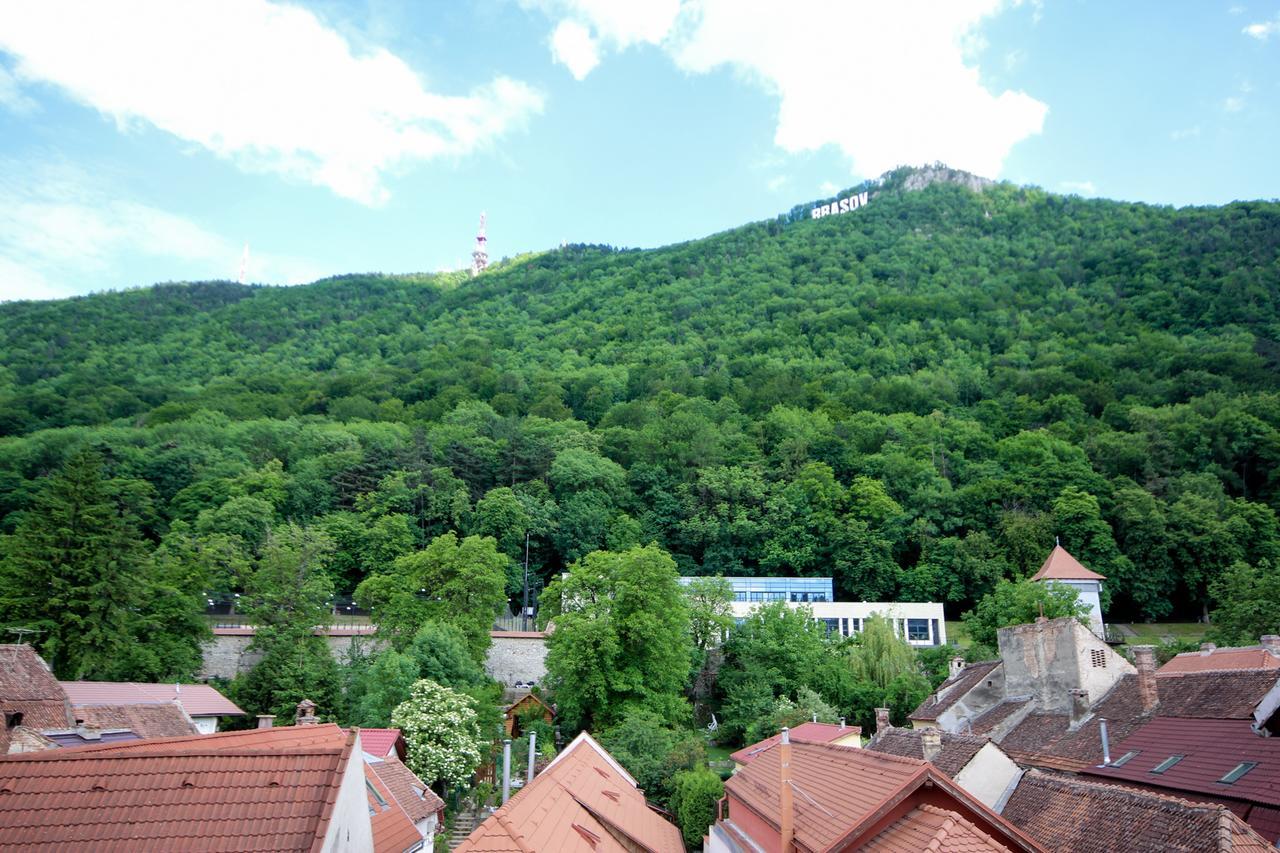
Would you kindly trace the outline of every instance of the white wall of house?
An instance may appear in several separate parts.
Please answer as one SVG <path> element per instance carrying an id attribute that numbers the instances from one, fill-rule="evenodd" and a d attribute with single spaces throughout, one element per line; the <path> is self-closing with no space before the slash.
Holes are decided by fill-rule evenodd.
<path id="1" fill-rule="evenodd" d="M 217 732 L 218 720 L 217 716 L 193 716 L 192 719 L 199 733 L 204 734 L 211 734 Z"/>
<path id="2" fill-rule="evenodd" d="M 321 850 L 325 853 L 367 853 L 374 849 L 362 750 L 357 733 L 356 742 L 344 767 L 340 787 Z"/>
<path id="3" fill-rule="evenodd" d="M 829 625 L 831 630 L 847 637 L 859 632 L 864 621 L 871 616 L 877 614 L 891 619 L 896 633 L 907 638 L 908 643 L 914 646 L 942 645 L 946 643 L 945 619 L 943 605 L 935 602 L 816 602 L 804 604 L 787 602 L 788 607 L 809 607 L 815 619 Z M 764 604 L 760 602 L 735 602 L 731 605 L 734 618 L 744 618 Z"/>
<path id="4" fill-rule="evenodd" d="M 1042 583 L 1059 584 L 1075 589 L 1078 594 L 1078 600 L 1089 607 L 1089 628 L 1100 638 L 1104 637 L 1104 628 L 1103 615 L 1100 600 L 1100 592 L 1101 582 L 1096 580 L 1061 580 L 1055 579 L 1041 581 Z"/>
<path id="5" fill-rule="evenodd" d="M 954 778 L 955 782 L 985 805 L 994 809 L 1019 773 L 1018 765 L 994 743 L 988 742 L 973 757 Z"/>

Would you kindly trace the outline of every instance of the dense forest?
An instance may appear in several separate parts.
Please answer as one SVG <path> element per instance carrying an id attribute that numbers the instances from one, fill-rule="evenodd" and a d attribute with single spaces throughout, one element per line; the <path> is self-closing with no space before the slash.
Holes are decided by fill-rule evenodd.
<path id="1" fill-rule="evenodd" d="M 578 245 L 500 263 L 479 277 L 351 275 L 288 289 L 217 282 L 163 285 L 62 301 L 0 305 L 0 543 L 10 555 L 0 596 L 0 624 L 51 607 L 37 580 L 60 536 L 86 522 L 102 541 L 113 576 L 70 595 L 118 597 L 118 613 L 138 613 L 126 599 L 148 585 L 206 593 L 246 591 L 247 572 L 281 529 L 318 530 L 332 545 L 331 584 L 339 594 L 448 531 L 493 536 L 509 560 L 508 593 L 519 590 L 527 535 L 535 587 L 588 553 L 657 542 L 686 574 L 833 575 L 842 599 L 940 599 L 957 616 L 997 584 L 1033 572 L 1056 539 L 1108 579 L 1109 619 L 1203 618 L 1216 608 L 1224 576 L 1251 578 L 1280 564 L 1280 372 L 1280 204 L 1259 202 L 1181 209 L 1070 197 L 999 183 L 977 191 L 945 180 L 908 192 L 909 169 L 873 184 L 870 203 L 851 213 L 809 220 L 806 209 L 687 243 L 644 252 Z M 145 579 L 119 567 L 140 553 L 153 556 Z"/>

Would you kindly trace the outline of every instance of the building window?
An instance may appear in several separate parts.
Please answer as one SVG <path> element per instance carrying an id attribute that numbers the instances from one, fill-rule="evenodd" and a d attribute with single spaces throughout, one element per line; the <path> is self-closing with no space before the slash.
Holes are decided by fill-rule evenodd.
<path id="1" fill-rule="evenodd" d="M 912 641 L 927 642 L 929 639 L 929 625 L 927 619 L 918 619 L 912 618 L 906 620 L 907 632 L 907 640 Z"/>
<path id="2" fill-rule="evenodd" d="M 1100 649 L 1092 649 L 1090 652 L 1091 666 L 1094 668 L 1106 668 L 1106 655 L 1104 650 Z"/>
<path id="3" fill-rule="evenodd" d="M 839 624 L 840 620 L 837 618 L 821 618 L 819 621 L 823 623 L 828 635 L 833 632 L 839 633 Z"/>
<path id="4" fill-rule="evenodd" d="M 764 592 L 754 591 L 750 593 L 750 600 L 754 602 L 764 601 Z"/>
<path id="5" fill-rule="evenodd" d="M 828 601 L 828 597 L 825 593 L 816 592 L 811 594 L 810 601 L 815 602 L 824 602 Z"/>
<path id="6" fill-rule="evenodd" d="M 1118 766 L 1122 766 L 1126 764 L 1138 755 L 1141 751 L 1129 751 L 1119 758 L 1112 762 L 1111 766 L 1115 767 Z"/>
<path id="7" fill-rule="evenodd" d="M 1156 774 L 1162 774 L 1166 772 L 1182 760 L 1186 756 L 1182 754 L 1174 754 L 1167 758 L 1149 772 Z"/>
<path id="8" fill-rule="evenodd" d="M 852 634 L 861 632 L 862 628 L 862 618 L 852 617 L 849 619 L 850 625 L 850 633 Z"/>
<path id="9" fill-rule="evenodd" d="M 1232 784 L 1237 781 L 1255 767 L 1257 766 L 1257 762 L 1252 762 L 1246 761 L 1239 764 L 1218 781 L 1223 784 Z"/>
<path id="10" fill-rule="evenodd" d="M 932 640 L 932 644 L 936 646 L 941 644 L 941 633 L 939 629 L 939 620 L 935 619 L 931 620 Z"/>
<path id="11" fill-rule="evenodd" d="M 747 592 L 741 591 L 734 591 L 734 601 L 744 602 L 748 600 Z"/>

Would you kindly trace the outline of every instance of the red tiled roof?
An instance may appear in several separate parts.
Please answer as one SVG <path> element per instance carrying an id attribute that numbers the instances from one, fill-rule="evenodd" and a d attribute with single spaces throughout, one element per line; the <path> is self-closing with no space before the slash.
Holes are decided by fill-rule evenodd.
<path id="1" fill-rule="evenodd" d="M 790 729 L 790 737 L 793 742 L 830 743 L 841 738 L 861 734 L 861 726 L 843 726 L 825 723 L 807 722 Z M 759 754 L 780 741 L 781 734 L 777 734 L 756 743 L 744 747 L 729 756 L 737 764 L 747 764 Z"/>
<path id="2" fill-rule="evenodd" d="M 922 851 L 953 853 L 984 853 L 988 851 L 1006 851 L 1005 847 L 954 811 L 942 809 L 928 804 L 922 804 L 906 814 L 862 846 L 860 850 L 875 853 L 916 853 Z"/>
<path id="3" fill-rule="evenodd" d="M 1034 581 L 1045 580 L 1105 580 L 1105 576 L 1092 571 L 1086 568 L 1061 546 L 1055 546 L 1042 566 L 1036 574 L 1030 579 Z"/>
<path id="4" fill-rule="evenodd" d="M 909 717 L 913 720 L 935 720 L 981 682 L 1002 663 L 999 659 L 968 664 L 961 672 L 943 682 Z"/>
<path id="5" fill-rule="evenodd" d="M 1134 851 L 1167 851 L 1181 853 L 1276 853 L 1272 846 L 1225 806 L 1193 802 L 1152 791 L 1121 787 L 1032 769 L 1024 774 L 1002 811 L 1003 816 L 1051 850 L 1081 853 L 1130 853 Z"/>
<path id="6" fill-rule="evenodd" d="M 950 776 L 957 775 L 990 740 L 985 737 L 940 732 L 941 750 L 931 761 L 940 770 Z M 877 752 L 924 760 L 922 730 L 914 729 L 893 728 L 875 738 L 867 748 Z"/>
<path id="7" fill-rule="evenodd" d="M 400 728 L 360 728 L 360 738 L 363 751 L 380 758 L 390 755 L 395 751 L 397 742 L 401 736 Z"/>
<path id="8" fill-rule="evenodd" d="M 73 706 L 86 705 L 119 705 L 164 703 L 178 701 L 191 716 L 242 715 L 246 713 L 210 685 L 194 683 L 188 684 L 148 684 L 125 682 L 66 681 L 60 682 Z"/>
<path id="9" fill-rule="evenodd" d="M 36 729 L 63 729 L 74 725 L 67 696 L 45 662 L 31 646 L 23 644 L 0 644 L 0 711 L 20 712 L 23 716 L 21 724 Z M 9 730 L 0 724 L 0 754 L 7 753 L 9 746 Z"/>
<path id="10" fill-rule="evenodd" d="M 304 739 L 284 728 L 246 733 L 234 732 L 182 738 L 157 739 L 0 757 L 0 851 L 53 851 L 77 847 L 105 851 L 166 850 L 311 851 L 323 840 L 346 763 L 355 743 L 336 727 L 318 727 Z"/>
<path id="11" fill-rule="evenodd" d="M 517 853 L 536 851 L 584 851 L 606 851 L 610 853 L 639 850 L 660 852 L 685 850 L 679 830 L 650 809 L 631 779 L 618 771 L 615 760 L 584 732 L 540 774 L 472 832 L 454 852 L 487 851 Z M 626 846 L 614 836 L 626 838 Z"/>
<path id="12" fill-rule="evenodd" d="M 1030 703 L 1031 699 L 1022 699 L 1018 700 L 1007 700 L 998 704 L 974 718 L 969 725 L 974 733 L 980 735 L 988 734 Z"/>
<path id="13" fill-rule="evenodd" d="M 423 838 L 390 790 L 368 763 L 363 765 L 375 853 L 402 853 L 423 842 Z"/>
<path id="14" fill-rule="evenodd" d="M 1251 647 L 1217 648 L 1210 650 L 1195 651 L 1178 654 L 1157 670 L 1157 675 L 1163 675 L 1193 672 L 1228 670 L 1263 670 L 1280 669 L 1280 658 L 1261 646 Z"/>
<path id="15" fill-rule="evenodd" d="M 1215 671 L 1207 672 L 1169 673 L 1157 678 L 1159 700 L 1158 715 L 1163 716 L 1192 717 L 1223 719 L 1246 719 L 1252 717 L 1255 706 L 1280 683 L 1280 670 L 1239 670 L 1226 672 Z"/>
<path id="16" fill-rule="evenodd" d="M 1280 738 L 1260 736 L 1254 732 L 1248 720 L 1223 720 L 1156 718 L 1116 745 L 1112 752 L 1113 760 L 1134 751 L 1135 756 L 1120 766 L 1091 767 L 1083 771 L 1088 775 L 1176 791 L 1179 795 L 1218 801 L 1234 800 L 1280 808 Z M 1243 762 L 1253 762 L 1257 765 L 1230 785 L 1218 781 Z M 1186 756 L 1161 774 L 1151 772 L 1157 765 L 1176 754 Z M 1243 815 L 1248 821 L 1250 816 L 1245 809 Z"/>
<path id="17" fill-rule="evenodd" d="M 794 743 L 791 748 L 791 772 L 793 793 L 794 840 L 798 849 L 813 851 L 854 848 L 850 845 L 871 840 L 860 835 L 875 829 L 876 823 L 894 807 L 908 802 L 921 790 L 939 792 L 956 806 L 978 818 L 999 834 L 1004 849 L 1041 850 L 1033 841 L 959 788 L 932 765 L 922 761 L 859 749 L 850 749 L 826 744 Z M 780 826 L 780 746 L 776 745 L 758 755 L 725 783 L 732 818 L 739 803 L 774 827 Z"/>
<path id="18" fill-rule="evenodd" d="M 141 738 L 169 737 L 199 734 L 198 729 L 182 707 L 173 703 L 118 705 L 93 705 L 79 706 L 74 709 L 74 716 L 87 729 L 110 729 L 117 728 L 128 729 Z"/>
<path id="19" fill-rule="evenodd" d="M 370 766 L 392 793 L 411 820 L 416 823 L 442 811 L 444 807 L 443 801 L 406 766 L 398 758 L 389 757 L 381 761 L 373 762 Z M 362 739 L 365 730 L 361 730 Z"/>

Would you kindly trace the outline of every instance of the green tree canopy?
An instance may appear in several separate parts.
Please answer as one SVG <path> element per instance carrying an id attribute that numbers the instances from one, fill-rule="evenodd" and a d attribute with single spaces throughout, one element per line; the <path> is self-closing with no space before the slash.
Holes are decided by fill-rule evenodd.
<path id="1" fill-rule="evenodd" d="M 975 609 L 964 614 L 963 621 L 970 638 L 975 643 L 993 650 L 997 648 L 997 633 L 999 628 L 1034 622 L 1041 615 L 1049 619 L 1071 616 L 1086 624 L 1089 610 L 1087 605 L 1079 601 L 1077 590 L 1064 584 L 1036 582 L 1028 579 L 1016 582 L 1002 580 L 997 583 L 993 592 L 983 597 Z"/>

